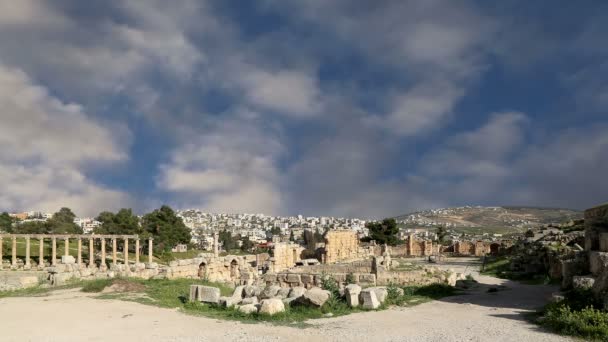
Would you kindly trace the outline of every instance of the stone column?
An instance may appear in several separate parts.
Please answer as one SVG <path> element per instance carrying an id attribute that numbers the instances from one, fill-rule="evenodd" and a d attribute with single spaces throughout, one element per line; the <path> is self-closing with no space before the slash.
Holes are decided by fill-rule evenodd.
<path id="1" fill-rule="evenodd" d="M 80 266 L 82 263 L 82 240 L 79 236 L 77 246 L 77 264 Z"/>
<path id="2" fill-rule="evenodd" d="M 18 266 L 17 265 L 17 251 L 16 242 L 16 238 L 17 237 L 13 236 L 12 241 L 12 260 L 11 265 L 14 267 Z"/>
<path id="3" fill-rule="evenodd" d="M 51 265 L 54 266 L 56 265 L 56 237 L 53 236 L 52 239 L 52 256 Z"/>
<path id="4" fill-rule="evenodd" d="M 94 265 L 95 260 L 94 259 L 94 242 L 93 238 L 89 238 L 89 267 L 93 267 Z"/>
<path id="5" fill-rule="evenodd" d="M 39 266 L 40 268 L 44 267 L 44 255 L 43 257 L 44 251 L 43 252 L 44 247 L 44 239 L 43 237 L 39 237 Z"/>
<path id="6" fill-rule="evenodd" d="M 100 269 L 105 270 L 107 266 L 106 265 L 106 255 L 105 242 L 105 238 L 101 238 L 101 258 Z"/>
<path id="7" fill-rule="evenodd" d="M 117 243 L 116 238 L 112 238 L 112 264 L 115 265 L 117 264 Z"/>
<path id="8" fill-rule="evenodd" d="M 25 267 L 26 265 L 29 269 L 30 265 L 31 267 L 30 262 L 30 237 L 28 236 L 25 237 L 26 245 L 26 254 L 25 259 L 26 257 L 25 263 Z"/>
<path id="9" fill-rule="evenodd" d="M 219 237 L 217 232 L 214 232 L 214 254 L 215 258 L 218 258 L 219 256 Z"/>
<path id="10" fill-rule="evenodd" d="M 127 264 L 127 268 L 128 270 L 129 260 L 129 254 L 128 256 L 129 251 L 128 242 L 128 238 L 125 238 L 124 241 L 123 251 L 124 257 L 124 262 L 126 266 Z"/>
<path id="11" fill-rule="evenodd" d="M 148 250 L 148 262 L 151 263 L 153 262 L 153 239 L 151 238 L 149 239 Z"/>
<path id="12" fill-rule="evenodd" d="M 65 248 L 64 255 L 67 256 L 69 255 L 69 238 L 66 237 L 64 241 L 64 246 Z"/>
<path id="13" fill-rule="evenodd" d="M 135 241 L 135 263 L 138 264 L 139 262 L 139 239 L 138 237 Z"/>

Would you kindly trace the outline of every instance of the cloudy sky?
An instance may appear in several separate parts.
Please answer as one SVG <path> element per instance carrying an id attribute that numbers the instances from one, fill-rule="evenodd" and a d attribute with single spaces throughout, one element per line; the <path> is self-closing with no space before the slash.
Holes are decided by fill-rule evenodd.
<path id="1" fill-rule="evenodd" d="M 513 0 L 497 2 L 456 0 L 392 1 L 293 0 L 227 1 L 197 0 L 69 1 L 0 0 L 0 210 L 55 210 L 66 205 L 82 216 L 129 206 L 141 213 L 166 203 L 178 208 L 198 208 L 210 211 L 372 217 L 395 215 L 426 208 L 460 205 L 524 205 L 585 208 L 608 200 L 608 4 L 604 1 L 539 1 Z"/>

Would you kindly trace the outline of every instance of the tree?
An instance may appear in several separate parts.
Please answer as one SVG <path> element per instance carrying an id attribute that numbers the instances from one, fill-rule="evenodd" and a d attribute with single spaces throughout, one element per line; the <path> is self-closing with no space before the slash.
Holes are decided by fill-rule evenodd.
<path id="1" fill-rule="evenodd" d="M 365 225 L 369 229 L 370 239 L 375 241 L 380 244 L 394 245 L 398 243 L 397 235 L 399 231 L 395 219 L 385 219 L 381 222 L 369 222 Z"/>
<path id="2" fill-rule="evenodd" d="M 289 240 L 293 242 L 295 242 L 295 239 L 293 229 L 292 231 L 291 229 L 290 234 Z"/>
<path id="3" fill-rule="evenodd" d="M 47 222 L 33 221 L 28 221 L 30 222 L 17 223 L 15 227 L 13 227 L 13 233 L 22 234 L 45 234 L 49 233 L 49 226 Z"/>
<path id="4" fill-rule="evenodd" d="M 280 236 L 281 234 L 281 229 L 278 227 L 273 227 L 272 229 L 271 227 L 271 232 L 272 236 Z"/>
<path id="5" fill-rule="evenodd" d="M 102 223 L 101 226 L 97 227 L 94 232 L 97 234 L 108 234 L 129 235 L 133 235 L 142 233 L 142 229 L 139 222 L 139 218 L 133 214 L 131 209 L 125 209 L 123 208 L 115 214 L 111 212 L 103 212 L 99 214 L 96 220 Z"/>
<path id="6" fill-rule="evenodd" d="M 171 248 L 180 243 L 189 243 L 191 239 L 190 231 L 185 225 L 182 219 L 176 215 L 174 211 L 168 206 L 164 205 L 159 209 L 157 209 L 152 212 L 145 215 L 142 219 L 142 226 L 143 234 L 150 234 L 154 239 L 154 247 L 156 251 L 170 251 Z"/>
<path id="7" fill-rule="evenodd" d="M 6 232 L 7 233 L 11 233 L 12 231 L 12 226 L 13 220 L 7 212 L 3 212 L 0 216 L 0 231 Z"/>
<path id="8" fill-rule="evenodd" d="M 229 251 L 235 249 L 237 244 L 235 239 L 230 232 L 225 229 L 221 231 L 220 231 L 218 235 L 218 240 L 222 245 L 225 251 Z"/>
<path id="9" fill-rule="evenodd" d="M 445 237 L 449 234 L 444 226 L 439 226 L 436 231 L 437 237 L 439 243 L 442 244 L 445 242 Z"/>
<path id="10" fill-rule="evenodd" d="M 69 208 L 63 207 L 57 212 L 46 222 L 48 232 L 54 234 L 82 234 L 83 232 L 82 228 L 73 222 L 76 216 Z"/>
<path id="11" fill-rule="evenodd" d="M 250 240 L 249 237 L 244 237 L 242 240 L 241 250 L 244 252 L 252 252 L 250 251 L 254 248 L 254 244 L 253 241 Z"/>

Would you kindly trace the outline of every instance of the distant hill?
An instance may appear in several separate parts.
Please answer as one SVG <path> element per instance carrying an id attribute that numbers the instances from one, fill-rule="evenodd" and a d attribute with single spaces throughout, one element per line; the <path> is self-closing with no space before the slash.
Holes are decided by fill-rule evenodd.
<path id="1" fill-rule="evenodd" d="M 425 210 L 395 217 L 398 222 L 407 227 L 434 227 L 439 225 L 443 225 L 453 228 L 472 228 L 505 229 L 519 231 L 545 224 L 554 223 L 563 223 L 569 221 L 583 218 L 583 212 L 569 209 L 524 207 L 507 206 L 503 207 L 494 207 L 467 206 L 460 207 Z"/>

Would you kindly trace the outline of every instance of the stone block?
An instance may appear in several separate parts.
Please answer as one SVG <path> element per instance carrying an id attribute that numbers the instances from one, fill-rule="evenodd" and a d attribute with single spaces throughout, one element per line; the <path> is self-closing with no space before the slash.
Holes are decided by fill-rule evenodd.
<path id="1" fill-rule="evenodd" d="M 299 274 L 287 274 L 286 278 L 286 282 L 291 283 L 300 283 L 301 279 Z"/>
<path id="2" fill-rule="evenodd" d="M 241 302 L 242 305 L 251 304 L 258 304 L 259 302 L 257 297 L 249 297 L 242 299 Z"/>
<path id="3" fill-rule="evenodd" d="M 237 286 L 233 292 L 232 297 L 235 298 L 239 298 L 239 299 L 243 298 L 244 292 L 244 288 L 246 287 L 242 285 L 238 286 Z"/>
<path id="4" fill-rule="evenodd" d="M 350 284 L 345 287 L 345 295 L 347 303 L 350 307 L 354 308 L 359 306 L 359 296 L 361 291 L 361 287 L 359 285 L 355 284 Z"/>
<path id="5" fill-rule="evenodd" d="M 176 260 L 171 261 L 169 263 L 169 267 L 177 267 L 179 264 L 180 263 Z"/>
<path id="6" fill-rule="evenodd" d="M 199 299 L 201 302 L 218 304 L 220 299 L 220 289 L 215 287 L 198 285 L 198 293 Z"/>
<path id="7" fill-rule="evenodd" d="M 330 292 L 317 287 L 313 287 L 307 291 L 300 297 L 297 299 L 298 303 L 309 306 L 318 307 L 322 307 L 331 296 Z"/>
<path id="8" fill-rule="evenodd" d="M 599 236 L 599 251 L 602 252 L 608 252 L 608 233 L 600 233 Z"/>
<path id="9" fill-rule="evenodd" d="M 243 296 L 246 298 L 250 297 L 255 296 L 256 290 L 256 286 L 250 285 L 248 285 L 244 287 L 243 292 Z"/>
<path id="10" fill-rule="evenodd" d="M 73 256 L 69 255 L 63 255 L 61 258 L 61 263 L 64 264 L 75 264 L 75 258 Z"/>
<path id="11" fill-rule="evenodd" d="M 229 308 L 239 304 L 241 302 L 241 298 L 239 297 L 229 297 L 224 296 L 220 297 L 218 302 L 220 306 Z"/>
<path id="12" fill-rule="evenodd" d="M 589 254 L 589 262 L 590 272 L 594 275 L 598 275 L 605 270 L 608 270 L 608 252 L 604 252 L 590 251 Z"/>
<path id="13" fill-rule="evenodd" d="M 145 268 L 148 269 L 156 269 L 158 268 L 158 264 L 154 262 L 150 263 L 145 263 Z"/>
<path id="14" fill-rule="evenodd" d="M 312 284 L 314 280 L 314 279 L 313 275 L 307 274 L 301 274 L 300 277 L 301 282 L 304 284 Z"/>
<path id="15" fill-rule="evenodd" d="M 376 295 L 376 292 L 371 289 L 367 288 L 369 289 L 363 289 L 360 294 L 360 296 L 361 306 L 365 309 L 377 309 L 381 304 Z"/>
<path id="16" fill-rule="evenodd" d="M 282 299 L 287 298 L 291 290 L 290 288 L 281 288 L 277 293 L 277 297 Z"/>
<path id="17" fill-rule="evenodd" d="M 262 299 L 267 299 L 276 297 L 278 292 L 281 288 L 278 286 L 274 285 L 270 285 L 265 288 L 264 289 L 260 295 L 259 297 Z"/>
<path id="18" fill-rule="evenodd" d="M 289 306 L 298 299 L 294 297 L 290 297 L 282 299 L 282 301 L 287 308 Z"/>
<path id="19" fill-rule="evenodd" d="M 252 313 L 256 313 L 258 310 L 258 306 L 255 304 L 246 304 L 237 307 L 237 310 L 243 313 L 249 314 Z"/>
<path id="20" fill-rule="evenodd" d="M 574 288 L 577 289 L 588 289 L 592 288 L 595 282 L 595 278 L 588 276 L 574 276 L 572 282 Z"/>
<path id="21" fill-rule="evenodd" d="M 264 314 L 273 315 L 285 311 L 285 306 L 281 299 L 273 298 L 269 299 L 266 299 L 262 300 L 260 306 L 259 313 Z"/>
<path id="22" fill-rule="evenodd" d="M 377 299 L 381 304 L 385 302 L 385 301 L 388 296 L 388 291 L 386 287 L 371 287 L 366 289 L 366 290 L 373 291 L 375 294 Z"/>
<path id="23" fill-rule="evenodd" d="M 298 298 L 304 295 L 306 291 L 306 288 L 299 286 L 297 287 L 291 288 L 291 289 L 288 295 L 288 298 Z"/>
<path id="24" fill-rule="evenodd" d="M 200 299 L 198 289 L 199 285 L 191 285 L 190 288 L 189 297 L 189 301 L 191 302 L 200 301 Z"/>

